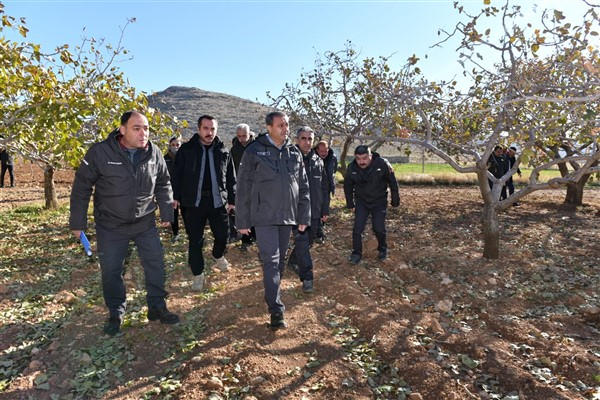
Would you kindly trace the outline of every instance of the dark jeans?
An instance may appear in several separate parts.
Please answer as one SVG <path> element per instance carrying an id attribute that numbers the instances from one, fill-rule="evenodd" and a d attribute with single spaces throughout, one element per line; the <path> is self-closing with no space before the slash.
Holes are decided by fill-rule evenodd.
<path id="1" fill-rule="evenodd" d="M 316 228 L 316 231 L 315 238 L 323 238 L 325 237 L 324 230 L 325 222 L 323 222 L 319 217 L 318 222 L 318 224 Z"/>
<path id="2" fill-rule="evenodd" d="M 14 184 L 14 178 L 13 165 L 3 165 L 1 166 L 0 179 L 0 186 L 4 186 L 5 176 L 5 175 L 8 170 L 9 174 L 10 184 L 12 187 Z"/>
<path id="3" fill-rule="evenodd" d="M 298 231 L 297 226 L 294 226 L 293 231 L 293 235 L 295 240 L 295 244 L 288 259 L 290 263 L 298 265 L 299 276 L 301 281 L 314 279 L 313 272 L 313 264 L 310 252 L 310 248 L 314 242 L 318 225 L 319 218 L 311 220 L 311 225 L 303 232 Z"/>
<path id="4" fill-rule="evenodd" d="M 180 208 L 178 207 L 174 209 L 174 222 L 171 223 L 172 233 L 173 231 L 173 236 L 174 236 L 178 235 L 179 231 L 179 212 Z"/>
<path id="5" fill-rule="evenodd" d="M 98 255 L 101 268 L 103 296 L 111 317 L 122 317 L 126 309 L 126 292 L 123 277 L 125 259 L 127 255 L 130 241 L 134 242 L 138 252 L 144 272 L 146 289 L 147 293 L 146 298 L 148 308 L 160 308 L 165 307 L 165 298 L 168 294 L 165 289 L 165 271 L 163 255 L 163 249 L 156 226 L 139 233 L 125 233 L 106 230 L 96 225 Z"/>
<path id="6" fill-rule="evenodd" d="M 231 239 L 237 238 L 238 233 L 237 230 L 235 223 L 235 214 L 233 210 L 232 212 L 228 214 L 229 234 L 229 238 L 233 238 Z"/>
<path id="7" fill-rule="evenodd" d="M 259 256 L 263 265 L 263 281 L 265 292 L 265 298 L 268 308 L 269 314 L 282 313 L 285 311 L 285 307 L 280 298 L 280 281 L 284 274 L 286 253 L 288 248 L 292 226 L 286 225 L 279 225 L 275 226 L 259 226 L 255 227 Z"/>
<path id="8" fill-rule="evenodd" d="M 365 228 L 369 214 L 371 214 L 372 222 L 372 227 L 378 242 L 378 251 L 387 251 L 385 220 L 387 209 L 387 205 L 373 207 L 369 207 L 359 203 L 355 203 L 355 219 L 352 233 L 353 247 L 352 253 L 362 256 L 362 234 Z"/>
<path id="9" fill-rule="evenodd" d="M 508 189 L 508 195 L 511 196 L 514 194 L 515 190 L 513 179 L 512 177 L 506 182 L 506 186 Z"/>
<path id="10" fill-rule="evenodd" d="M 182 208 L 186 232 L 188 236 L 188 262 L 194 276 L 201 275 L 204 271 L 204 260 L 202 252 L 204 241 L 204 232 L 207 220 L 209 224 L 214 237 L 214 242 L 211 255 L 215 258 L 220 258 L 224 255 L 226 248 L 228 236 L 228 216 L 225 206 L 214 208 L 212 200 L 203 198 L 198 207 L 188 207 Z"/>

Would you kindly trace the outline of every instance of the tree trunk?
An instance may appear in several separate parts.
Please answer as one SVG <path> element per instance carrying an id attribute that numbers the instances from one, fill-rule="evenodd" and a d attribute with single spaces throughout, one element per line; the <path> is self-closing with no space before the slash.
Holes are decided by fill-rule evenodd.
<path id="1" fill-rule="evenodd" d="M 47 209 L 54 209 L 58 208 L 58 199 L 54 182 L 53 178 L 54 176 L 54 167 L 47 163 L 44 170 L 44 185 L 45 207 Z"/>
<path id="2" fill-rule="evenodd" d="M 576 206 L 580 206 L 582 205 L 584 190 L 585 185 L 589 179 L 590 175 L 589 174 L 583 176 L 579 181 L 575 183 L 571 183 L 567 184 L 567 190 L 565 199 L 564 204 Z"/>
<path id="3" fill-rule="evenodd" d="M 344 142 L 340 156 L 339 162 L 339 166 L 338 170 L 343 175 L 341 176 L 345 176 L 346 172 L 346 159 L 351 142 L 352 144 L 352 139 L 348 137 L 347 137 Z"/>
<path id="4" fill-rule="evenodd" d="M 486 204 L 483 209 L 482 218 L 482 227 L 484 239 L 484 246 L 483 257 L 489 259 L 498 259 L 500 252 L 499 246 L 500 242 L 500 226 L 497 208 L 491 205 Z"/>

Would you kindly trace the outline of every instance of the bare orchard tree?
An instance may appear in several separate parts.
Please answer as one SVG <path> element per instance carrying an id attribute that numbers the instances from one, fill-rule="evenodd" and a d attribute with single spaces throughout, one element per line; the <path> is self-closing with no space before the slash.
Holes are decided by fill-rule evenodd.
<path id="1" fill-rule="evenodd" d="M 356 140 L 366 140 L 376 147 L 384 142 L 385 138 L 397 132 L 396 126 L 390 126 L 395 111 L 385 99 L 377 96 L 378 91 L 374 86 L 395 86 L 411 79 L 416 75 L 414 71 L 406 74 L 406 70 L 394 73 L 388 64 L 389 57 L 371 58 L 360 59 L 360 55 L 354 48 L 351 42 L 347 42 L 343 50 L 336 52 L 331 51 L 317 57 L 314 70 L 301 74 L 299 81 L 294 84 L 286 84 L 281 94 L 275 97 L 269 95 L 272 101 L 272 106 L 289 112 L 291 122 L 300 125 L 311 125 L 319 137 L 327 136 L 338 142 L 341 148 L 340 163 L 342 174 L 346 166 L 345 161 L 352 143 Z"/>
<path id="2" fill-rule="evenodd" d="M 597 150 L 598 140 L 592 128 L 598 125 L 598 102 L 600 98 L 600 86 L 598 80 L 598 49 L 590 44 L 596 34 L 590 27 L 598 25 L 598 17 L 594 11 L 589 12 L 578 25 L 567 23 L 562 12 L 555 10 L 541 13 L 541 30 L 523 21 L 519 6 L 506 1 L 501 8 L 487 7 L 475 14 L 468 14 L 461 5 L 454 5 L 466 21 L 458 23 L 454 31 L 446 34 L 448 38 L 460 37 L 460 61 L 465 67 L 464 76 L 472 83 L 467 91 L 457 91 L 455 83 L 422 85 L 391 90 L 388 94 L 389 101 L 403 101 L 412 111 L 402 114 L 403 124 L 412 131 L 411 139 L 394 139 L 423 146 L 442 158 L 458 172 L 476 174 L 483 199 L 482 224 L 484 242 L 483 257 L 494 259 L 499 258 L 501 226 L 498 215 L 531 192 L 565 185 L 576 184 L 595 171 L 600 154 Z M 498 178 L 488 171 L 490 157 L 495 145 L 518 145 L 521 153 L 513 167 Z M 528 183 L 513 195 L 503 200 L 499 199 L 502 189 L 523 161 L 533 168 Z M 566 152 L 559 157 L 539 157 L 539 143 L 567 143 L 575 144 L 570 153 Z M 567 164 L 577 167 L 562 176 L 545 181 L 540 179 L 540 172 L 546 169 Z M 542 65 L 543 73 L 531 74 L 524 73 Z M 571 126 L 567 133 L 563 126 L 567 120 Z M 485 28 L 486 20 L 495 30 Z M 471 160 L 465 165 L 458 158 Z"/>

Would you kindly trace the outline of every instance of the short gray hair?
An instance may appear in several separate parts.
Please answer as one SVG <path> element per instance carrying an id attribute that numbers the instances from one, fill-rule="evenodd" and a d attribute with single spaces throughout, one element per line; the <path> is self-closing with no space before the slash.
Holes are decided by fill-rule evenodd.
<path id="1" fill-rule="evenodd" d="M 306 132 L 311 133 L 314 135 L 314 130 L 308 126 L 303 126 L 299 128 L 296 133 L 296 137 L 298 138 L 302 132 Z"/>
<path id="2" fill-rule="evenodd" d="M 250 128 L 248 124 L 243 123 L 236 125 L 236 133 L 238 129 L 239 130 L 244 130 L 245 132 L 249 134 L 250 132 Z"/>

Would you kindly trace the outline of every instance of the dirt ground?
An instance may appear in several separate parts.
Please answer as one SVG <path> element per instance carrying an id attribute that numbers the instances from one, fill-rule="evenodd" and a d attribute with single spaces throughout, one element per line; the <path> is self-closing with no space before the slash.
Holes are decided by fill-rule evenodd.
<path id="1" fill-rule="evenodd" d="M 0 394 L 1 399 L 62 399 L 85 398 L 126 399 L 172 398 L 177 399 L 535 399 L 600 399 L 600 235 L 598 229 L 600 190 L 589 190 L 584 197 L 585 206 L 574 208 L 563 207 L 564 189 L 533 193 L 502 216 L 501 260 L 483 260 L 480 215 L 482 201 L 477 188 L 401 187 L 401 207 L 388 211 L 389 258 L 383 262 L 376 261 L 376 243 L 369 229 L 365 235 L 365 254 L 359 267 L 350 265 L 352 215 L 342 208 L 342 188 L 338 187 L 331 222 L 326 225 L 327 242 L 314 246 L 315 293 L 303 294 L 298 278 L 288 269 L 281 288 L 289 329 L 273 332 L 267 327 L 268 315 L 263 298 L 262 273 L 255 246 L 245 253 L 233 244 L 226 255 L 233 266 L 229 272 L 210 271 L 206 292 L 200 294 L 190 291 L 191 275 L 185 263 L 186 241 L 171 243 L 169 231 L 162 232 L 168 271 L 169 308 L 183 318 L 180 326 L 165 326 L 145 320 L 143 296 L 130 307 L 131 321 L 116 338 L 109 338 L 100 331 L 106 313 L 100 297 L 83 302 L 99 284 L 96 262 L 82 263 L 60 287 L 53 289 L 46 315 L 61 302 L 59 295 L 71 294 L 71 312 L 44 343 L 26 357 L 27 366 Z M 0 189 L 0 211 L 30 202 L 42 202 L 41 179 L 34 170 L 17 172 L 17 188 Z M 0 368 L 5 367 L 11 350 L 24 345 L 20 335 L 33 319 L 7 322 L 0 330 Z M 0 294 L 0 312 L 17 306 L 22 299 L 17 294 L 28 282 L 25 276 L 22 282 L 4 283 L 8 289 Z M 57 176 L 60 201 L 68 199 L 70 175 Z M 128 276 L 128 291 L 142 284 L 135 274 Z M 104 388 L 85 389 L 85 373 L 91 386 L 103 381 Z M 134 262 L 130 270 L 140 269 Z"/>

